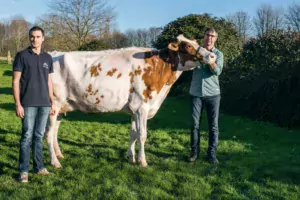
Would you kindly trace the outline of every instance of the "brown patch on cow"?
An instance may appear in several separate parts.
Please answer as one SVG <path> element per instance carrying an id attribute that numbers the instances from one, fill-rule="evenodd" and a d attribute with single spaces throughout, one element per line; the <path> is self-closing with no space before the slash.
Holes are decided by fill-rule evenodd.
<path id="1" fill-rule="evenodd" d="M 155 55 L 144 59 L 146 64 L 148 65 L 148 67 L 144 69 L 144 74 L 143 72 L 142 79 L 143 79 L 146 86 L 146 88 L 143 92 L 145 102 L 148 102 L 148 99 L 152 99 L 151 93 L 155 91 L 157 92 L 157 94 L 160 92 L 164 85 L 172 85 L 176 80 L 176 71 L 172 70 L 175 64 L 175 61 L 171 62 L 168 61 L 170 60 L 174 60 L 174 56 L 172 57 L 161 58 L 159 55 Z M 169 52 L 168 52 L 167 56 L 171 56 Z"/>
<path id="2" fill-rule="evenodd" d="M 104 98 L 104 95 L 101 95 L 101 98 Z"/>
<path id="3" fill-rule="evenodd" d="M 134 81 L 134 73 L 132 72 L 129 73 L 130 78 L 130 82 L 133 83 Z"/>
<path id="4" fill-rule="evenodd" d="M 86 91 L 89 93 L 92 92 L 92 85 L 90 83 Z"/>
<path id="5" fill-rule="evenodd" d="M 138 66 L 138 69 L 134 71 L 134 75 L 136 75 L 136 76 L 141 74 L 142 72 L 141 68 L 142 67 Z"/>
<path id="6" fill-rule="evenodd" d="M 134 92 L 134 88 L 130 88 L 129 92 L 130 90 L 130 93 L 133 93 Z"/>
<path id="7" fill-rule="evenodd" d="M 118 78 L 120 78 L 122 75 L 122 73 L 119 73 L 117 77 Z"/>
<path id="8" fill-rule="evenodd" d="M 96 104 L 99 104 L 100 102 L 100 100 L 97 96 L 96 100 Z"/>
<path id="9" fill-rule="evenodd" d="M 102 70 L 100 62 L 97 67 L 99 71 L 103 71 Z"/>
<path id="10" fill-rule="evenodd" d="M 92 78 L 94 76 L 95 77 L 99 76 L 99 75 L 98 71 L 97 66 L 92 66 L 90 70 L 90 74 Z"/>
<path id="11" fill-rule="evenodd" d="M 143 91 L 144 98 L 144 102 L 147 103 L 148 101 L 148 99 L 152 99 L 151 92 L 153 91 L 146 89 Z"/>
<path id="12" fill-rule="evenodd" d="M 99 76 L 99 72 L 97 72 L 102 70 L 100 62 L 97 66 L 92 66 L 90 70 L 91 77 L 95 76 L 93 77 L 95 77 Z"/>
<path id="13" fill-rule="evenodd" d="M 93 92 L 92 86 L 93 85 L 89 84 L 87 89 L 86 90 L 86 91 L 83 95 L 84 98 L 86 98 L 90 95 L 93 96 L 91 95 L 95 96 L 99 91 L 98 89 L 94 91 Z"/>
<path id="14" fill-rule="evenodd" d="M 107 72 L 107 76 L 113 76 L 113 75 L 117 70 L 118 69 L 114 68 L 113 69 Z"/>

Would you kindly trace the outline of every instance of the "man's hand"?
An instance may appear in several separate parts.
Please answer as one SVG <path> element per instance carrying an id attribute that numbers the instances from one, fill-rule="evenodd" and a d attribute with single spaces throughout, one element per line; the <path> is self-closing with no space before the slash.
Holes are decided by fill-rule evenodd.
<path id="1" fill-rule="evenodd" d="M 56 106 L 53 104 L 52 104 L 50 112 L 50 115 L 53 116 L 56 114 L 57 110 L 56 111 Z"/>
<path id="2" fill-rule="evenodd" d="M 216 62 L 216 58 L 217 58 L 215 54 L 211 52 L 210 53 L 203 57 L 203 62 L 207 64 L 211 64 Z"/>
<path id="3" fill-rule="evenodd" d="M 24 118 L 24 110 L 22 106 L 23 105 L 16 105 L 16 115 L 21 118 Z"/>
<path id="4" fill-rule="evenodd" d="M 209 59 L 208 64 L 210 64 L 210 65 L 215 63 L 216 61 L 216 55 L 214 53 L 210 53 L 209 55 Z"/>
<path id="5" fill-rule="evenodd" d="M 217 64 L 216 63 L 212 63 L 210 64 L 209 65 L 212 70 L 214 70 L 216 68 Z"/>

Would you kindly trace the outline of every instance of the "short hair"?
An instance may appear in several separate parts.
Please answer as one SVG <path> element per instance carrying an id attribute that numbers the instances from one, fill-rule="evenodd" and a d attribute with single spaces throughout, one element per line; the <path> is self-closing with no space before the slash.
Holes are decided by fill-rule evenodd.
<path id="1" fill-rule="evenodd" d="M 29 37 L 33 31 L 41 31 L 43 36 L 44 36 L 44 31 L 41 27 L 37 26 L 32 27 L 29 31 Z"/>
<path id="2" fill-rule="evenodd" d="M 211 31 L 216 33 L 216 36 L 218 36 L 218 33 L 213 27 L 209 27 L 205 29 L 204 34 L 204 36 L 207 32 Z"/>

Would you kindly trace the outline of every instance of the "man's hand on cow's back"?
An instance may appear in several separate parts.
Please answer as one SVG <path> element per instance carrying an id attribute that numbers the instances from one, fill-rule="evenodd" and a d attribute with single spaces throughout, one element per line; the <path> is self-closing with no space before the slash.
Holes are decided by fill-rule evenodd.
<path id="1" fill-rule="evenodd" d="M 22 105 L 16 105 L 16 116 L 21 117 L 19 118 L 24 118 L 24 107 L 23 109 Z"/>

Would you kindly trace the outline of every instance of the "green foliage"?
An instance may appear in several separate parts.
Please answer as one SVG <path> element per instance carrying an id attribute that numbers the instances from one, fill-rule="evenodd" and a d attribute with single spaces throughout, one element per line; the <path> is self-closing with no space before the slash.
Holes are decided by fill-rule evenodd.
<path id="1" fill-rule="evenodd" d="M 78 51 L 88 51 L 105 50 L 110 49 L 110 46 L 107 40 L 92 40 L 92 41 L 83 45 L 78 48 Z"/>
<path id="2" fill-rule="evenodd" d="M 292 64 L 300 60 L 300 53 L 299 49 L 300 43 L 300 33 L 293 32 L 280 30 L 275 30 L 269 32 L 261 37 L 257 39 L 253 38 L 248 41 L 244 46 L 242 54 L 238 57 L 232 62 L 229 64 L 233 67 L 244 67 L 253 70 L 252 68 L 256 68 L 255 71 L 263 71 L 269 69 L 273 69 L 278 68 L 281 64 L 285 63 L 285 66 Z"/>
<path id="3" fill-rule="evenodd" d="M 249 116 L 254 119 L 271 121 L 284 126 L 300 126 L 300 95 L 299 91 L 300 83 L 300 33 L 280 31 L 276 30 L 265 35 L 257 39 L 252 39 L 246 44 L 242 53 L 239 57 L 229 64 L 230 68 L 224 71 L 220 78 L 222 83 L 223 97 L 222 101 L 223 109 L 230 113 Z"/>
<path id="4" fill-rule="evenodd" d="M 110 49 L 114 49 L 121 48 L 127 46 L 127 39 L 125 35 L 121 33 L 117 32 L 113 32 L 112 34 L 107 36 L 100 39 L 95 39 L 83 45 L 78 48 L 79 51 L 97 51 Z"/>
<path id="5" fill-rule="evenodd" d="M 283 129 L 270 124 L 253 122 L 248 119 L 220 114 L 220 140 L 218 148 L 218 156 L 220 163 L 217 167 L 210 166 L 205 160 L 208 143 L 207 119 L 204 114 L 201 132 L 201 151 L 199 160 L 192 164 L 185 162 L 189 153 L 190 123 L 189 100 L 185 98 L 168 98 L 164 102 L 157 115 L 152 119 L 148 121 L 148 136 L 145 146 L 147 160 L 149 164 L 149 168 L 142 168 L 137 165 L 132 165 L 127 162 L 126 153 L 129 143 L 130 116 L 122 113 L 107 113 L 86 115 L 80 112 L 69 113 L 62 120 L 58 138 L 65 158 L 60 160 L 64 168 L 60 169 L 53 169 L 50 165 L 46 142 L 44 140 L 44 155 L 45 167 L 56 174 L 49 176 L 39 176 L 30 171 L 28 184 L 17 183 L 18 171 L 19 143 L 21 127 L 21 120 L 15 116 L 11 84 L 11 65 L 0 65 L 0 192 L 0 199 L 123 199 L 287 199 L 298 199 L 300 192 L 300 173 L 299 169 L 300 155 L 300 131 Z"/>

